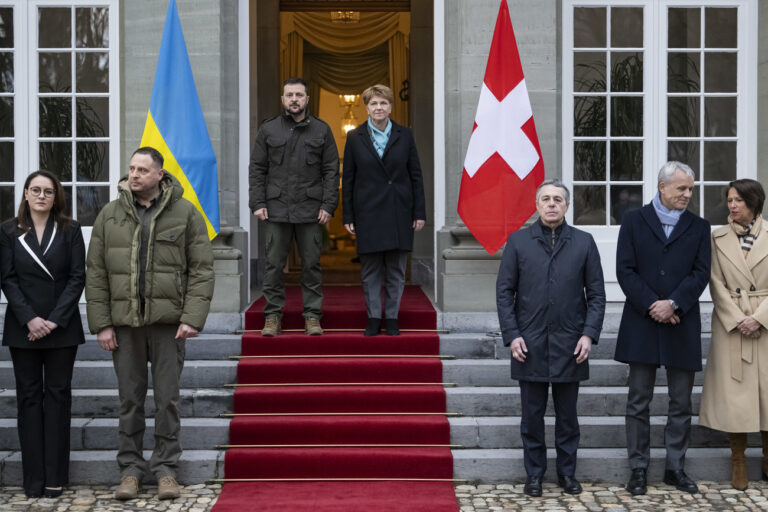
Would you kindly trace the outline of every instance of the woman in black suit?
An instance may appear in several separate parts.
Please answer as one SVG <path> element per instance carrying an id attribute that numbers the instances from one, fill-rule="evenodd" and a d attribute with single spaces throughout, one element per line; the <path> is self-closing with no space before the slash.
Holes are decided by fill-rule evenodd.
<path id="1" fill-rule="evenodd" d="M 0 225 L 0 278 L 8 303 L 6 311 L 2 344 L 10 347 L 16 383 L 18 415 L 18 430 L 22 454 L 23 486 L 28 497 L 58 497 L 68 480 L 71 405 L 71 380 L 78 345 L 85 341 L 78 305 L 84 286 L 85 268 L 85 248 L 80 226 L 64 214 L 66 203 L 63 189 L 57 177 L 46 171 L 36 171 L 28 176 L 24 185 L 24 194 L 16 217 Z"/>
<path id="2" fill-rule="evenodd" d="M 379 333 L 382 321 L 382 276 L 386 275 L 384 313 L 386 334 L 399 335 L 397 316 L 405 282 L 407 254 L 413 247 L 414 232 L 424 228 L 426 213 L 423 180 L 415 143 L 410 129 L 399 125 L 389 119 L 394 98 L 391 89 L 383 85 L 375 85 L 363 91 L 363 99 L 369 114 L 369 119 L 347 135 L 343 165 L 343 221 L 347 230 L 356 236 L 357 251 L 361 261 L 362 284 L 366 302 L 368 321 L 365 336 L 372 336 Z"/>

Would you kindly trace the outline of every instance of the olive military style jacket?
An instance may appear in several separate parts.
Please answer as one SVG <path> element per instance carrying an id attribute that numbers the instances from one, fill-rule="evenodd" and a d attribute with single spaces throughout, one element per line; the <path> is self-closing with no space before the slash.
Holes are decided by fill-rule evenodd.
<path id="1" fill-rule="evenodd" d="M 297 124 L 290 115 L 284 114 L 264 122 L 258 132 L 252 152 L 249 169 L 249 206 L 252 212 L 267 207 L 269 221 L 295 223 L 317 222 L 320 208 L 332 215 L 337 206 L 339 193 L 339 165 L 338 152 L 330 127 L 322 120 L 308 115 Z"/>
<path id="2" fill-rule="evenodd" d="M 96 333 L 108 326 L 125 326 L 136 327 L 154 324 L 174 324 L 185 323 L 201 331 L 208 314 L 214 286 L 213 255 L 204 220 L 193 204 L 182 197 L 183 189 L 177 179 L 166 172 L 160 184 L 162 190 L 157 211 L 151 222 L 145 279 L 145 306 L 143 316 L 140 309 L 139 284 L 139 255 L 141 235 L 141 226 L 126 176 L 118 184 L 119 198 L 104 206 L 94 224 L 87 259 L 86 287 L 87 315 L 90 331 Z"/>

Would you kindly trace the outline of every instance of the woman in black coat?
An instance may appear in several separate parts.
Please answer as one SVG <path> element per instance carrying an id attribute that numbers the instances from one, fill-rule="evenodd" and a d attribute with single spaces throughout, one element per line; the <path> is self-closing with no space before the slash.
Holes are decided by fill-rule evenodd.
<path id="1" fill-rule="evenodd" d="M 363 99 L 370 117 L 367 122 L 348 133 L 344 154 L 342 184 L 343 208 L 343 221 L 348 232 L 356 236 L 357 252 L 360 258 L 363 289 L 367 306 L 368 324 L 364 335 L 371 336 L 379 333 L 384 312 L 386 334 L 399 335 L 397 316 L 405 282 L 407 254 L 413 247 L 414 231 L 422 230 L 426 219 L 426 211 L 422 175 L 415 143 L 410 130 L 389 120 L 394 97 L 391 89 L 383 85 L 375 85 L 363 91 Z M 385 292 L 386 298 L 383 312 L 381 297 L 382 277 L 386 274 Z"/>
<path id="2" fill-rule="evenodd" d="M 22 454 L 23 486 L 28 497 L 58 497 L 68 480 L 71 404 L 71 380 L 78 345 L 85 342 L 78 302 L 84 288 L 85 266 L 85 248 L 80 226 L 64 215 L 66 202 L 63 189 L 57 177 L 46 171 L 38 171 L 28 175 L 17 217 L 3 223 L 0 227 L 0 278 L 8 303 L 6 311 L 2 344 L 10 348 L 16 382 L 18 414 L 18 430 Z"/>

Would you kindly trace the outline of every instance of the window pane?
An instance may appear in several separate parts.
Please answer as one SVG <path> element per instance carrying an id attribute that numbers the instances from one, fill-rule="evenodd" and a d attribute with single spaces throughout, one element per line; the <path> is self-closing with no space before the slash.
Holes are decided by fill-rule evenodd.
<path id="1" fill-rule="evenodd" d="M 700 146 L 700 141 L 669 141 L 668 145 L 667 160 L 678 161 L 687 164 L 694 171 L 696 180 L 700 180 L 700 154 L 699 150 Z"/>
<path id="2" fill-rule="evenodd" d="M 0 217 L 3 221 L 15 217 L 14 192 L 14 186 L 2 186 L 0 189 Z"/>
<path id="3" fill-rule="evenodd" d="M 56 175 L 61 181 L 66 182 L 72 181 L 72 142 L 39 142 L 39 157 L 40 167 L 49 171 Z"/>
<path id="4" fill-rule="evenodd" d="M 670 97 L 668 100 L 668 125 L 667 129 L 669 137 L 695 137 L 699 136 L 700 126 L 700 117 L 699 98 L 695 97 Z"/>
<path id="5" fill-rule="evenodd" d="M 705 136 L 722 137 L 733 136 L 737 136 L 736 124 L 737 120 L 736 105 L 736 97 L 709 97 L 705 99 Z"/>
<path id="6" fill-rule="evenodd" d="M 606 221 L 606 213 L 605 209 L 606 201 L 606 186 L 574 186 L 574 223 L 577 225 L 605 225 Z"/>
<path id="7" fill-rule="evenodd" d="M 621 186 L 611 185 L 611 218 L 610 220 L 612 225 L 617 225 L 621 224 L 624 214 L 632 210 L 638 209 L 643 206 L 642 186 Z"/>
<path id="8" fill-rule="evenodd" d="M 575 52 L 573 56 L 574 58 L 574 92 L 606 92 L 606 56 L 605 52 Z"/>
<path id="9" fill-rule="evenodd" d="M 668 74 L 667 79 L 669 92 L 696 92 L 700 91 L 701 84 L 700 71 L 700 53 L 670 52 L 668 55 Z"/>
<path id="10" fill-rule="evenodd" d="M 51 53 L 41 52 L 39 55 L 39 91 L 42 93 L 57 92 L 71 92 L 72 79 L 71 60 L 71 54 L 67 52 L 65 53 Z"/>
<path id="11" fill-rule="evenodd" d="M 668 48 L 700 48 L 700 43 L 701 27 L 700 8 L 670 8 L 668 11 Z"/>
<path id="12" fill-rule="evenodd" d="M 591 48 L 594 47 L 606 47 L 606 8 L 574 8 L 574 48 L 585 47 Z"/>
<path id="13" fill-rule="evenodd" d="M 5 182 L 11 182 L 15 181 L 14 174 L 14 142 L 0 142 L 0 181 Z"/>
<path id="14" fill-rule="evenodd" d="M 693 213 L 698 216 L 700 215 L 700 186 L 696 185 L 693 189 L 691 198 L 687 209 Z"/>
<path id="15" fill-rule="evenodd" d="M 13 12 L 13 8 L 7 7 L 3 8 L 0 8 L 0 48 L 14 48 L 14 35 Z"/>
<path id="16" fill-rule="evenodd" d="M 731 181 L 737 179 L 736 170 L 737 161 L 736 154 L 737 142 L 715 141 L 706 141 L 704 144 L 704 158 L 705 168 L 704 177 L 705 181 Z"/>
<path id="17" fill-rule="evenodd" d="M 108 156 L 109 146 L 108 142 L 76 142 L 77 164 L 77 177 L 79 181 L 92 182 L 97 181 L 109 182 Z"/>
<path id="18" fill-rule="evenodd" d="M 611 47 L 631 47 L 638 48 L 643 47 L 643 8 L 613 8 L 611 11 Z"/>
<path id="19" fill-rule="evenodd" d="M 705 92 L 737 92 L 737 54 L 721 52 L 715 53 L 707 52 L 705 55 Z"/>
<path id="20" fill-rule="evenodd" d="M 10 97 L 0 97 L 0 137 L 14 137 L 14 100 Z"/>
<path id="21" fill-rule="evenodd" d="M 108 8 L 104 7 L 95 7 L 91 8 L 76 8 L 76 46 L 79 48 L 105 48 L 109 47 L 109 23 Z"/>
<path id="22" fill-rule="evenodd" d="M 707 48 L 737 48 L 737 16 L 738 12 L 737 8 L 705 8 L 705 43 Z"/>
<path id="23" fill-rule="evenodd" d="M 103 206 L 109 202 L 109 190 L 108 186 L 96 187 L 77 186 L 77 220 L 84 226 L 92 226 L 97 215 Z"/>
<path id="24" fill-rule="evenodd" d="M 109 135 L 109 98 L 100 97 L 96 98 L 79 97 L 77 100 L 77 137 L 105 137 Z"/>
<path id="25" fill-rule="evenodd" d="M 109 62 L 108 53 L 93 52 L 87 53 L 77 53 L 76 60 L 77 64 L 76 77 L 76 88 L 77 92 L 109 92 Z"/>
<path id="26" fill-rule="evenodd" d="M 611 97 L 611 136 L 643 136 L 643 97 Z"/>
<path id="27" fill-rule="evenodd" d="M 606 160 L 605 145 L 605 141 L 576 141 L 574 144 L 574 180 L 579 181 L 602 181 L 606 179 L 606 171 L 605 166 Z"/>
<path id="28" fill-rule="evenodd" d="M 72 185 L 67 185 L 63 186 L 65 199 L 65 206 L 64 210 L 66 215 L 72 217 Z"/>
<path id="29" fill-rule="evenodd" d="M 624 52 L 611 52 L 611 91 L 616 92 L 643 92 L 643 54 L 639 52 L 628 53 Z"/>
<path id="30" fill-rule="evenodd" d="M 729 213 L 725 196 L 728 185 L 722 185 L 718 186 L 704 186 L 704 218 L 714 225 L 719 225 L 726 224 Z"/>
<path id="31" fill-rule="evenodd" d="M 39 100 L 39 133 L 41 137 L 70 137 L 72 134 L 72 103 L 71 98 L 63 98 L 41 97 Z"/>
<path id="32" fill-rule="evenodd" d="M 71 8 L 60 8 L 40 7 L 38 10 L 38 22 L 39 48 L 71 48 Z"/>
<path id="33" fill-rule="evenodd" d="M 611 141 L 611 169 L 610 174 L 611 180 L 643 181 L 643 141 Z"/>
<path id="34" fill-rule="evenodd" d="M 574 136 L 604 136 L 606 132 L 606 97 L 582 97 L 574 97 Z"/>
<path id="35" fill-rule="evenodd" d="M 14 55 L 10 52 L 0 52 L 0 92 L 9 93 L 14 92 Z"/>

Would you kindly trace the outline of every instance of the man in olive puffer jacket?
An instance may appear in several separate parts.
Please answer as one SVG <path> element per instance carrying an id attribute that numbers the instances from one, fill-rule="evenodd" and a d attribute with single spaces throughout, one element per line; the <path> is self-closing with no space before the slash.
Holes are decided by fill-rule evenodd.
<path id="1" fill-rule="evenodd" d="M 186 338 L 195 337 L 203 327 L 208 313 L 214 285 L 213 256 L 204 220 L 193 204 L 182 197 L 183 189 L 177 179 L 162 169 L 163 157 L 155 148 L 143 147 L 135 151 L 130 160 L 128 176 L 121 179 L 118 186 L 120 197 L 103 207 L 94 224 L 87 259 L 86 287 L 87 315 L 90 329 L 103 349 L 112 351 L 120 398 L 118 463 L 121 473 L 121 483 L 114 494 L 117 499 L 133 499 L 139 493 L 142 478 L 150 471 L 158 478 L 158 496 L 163 499 L 179 497 L 179 488 L 175 476 L 180 456 L 179 378 L 183 367 Z M 151 363 L 155 405 L 155 448 L 148 464 L 142 455 L 145 424 L 144 405 L 147 389 L 147 362 Z"/>

